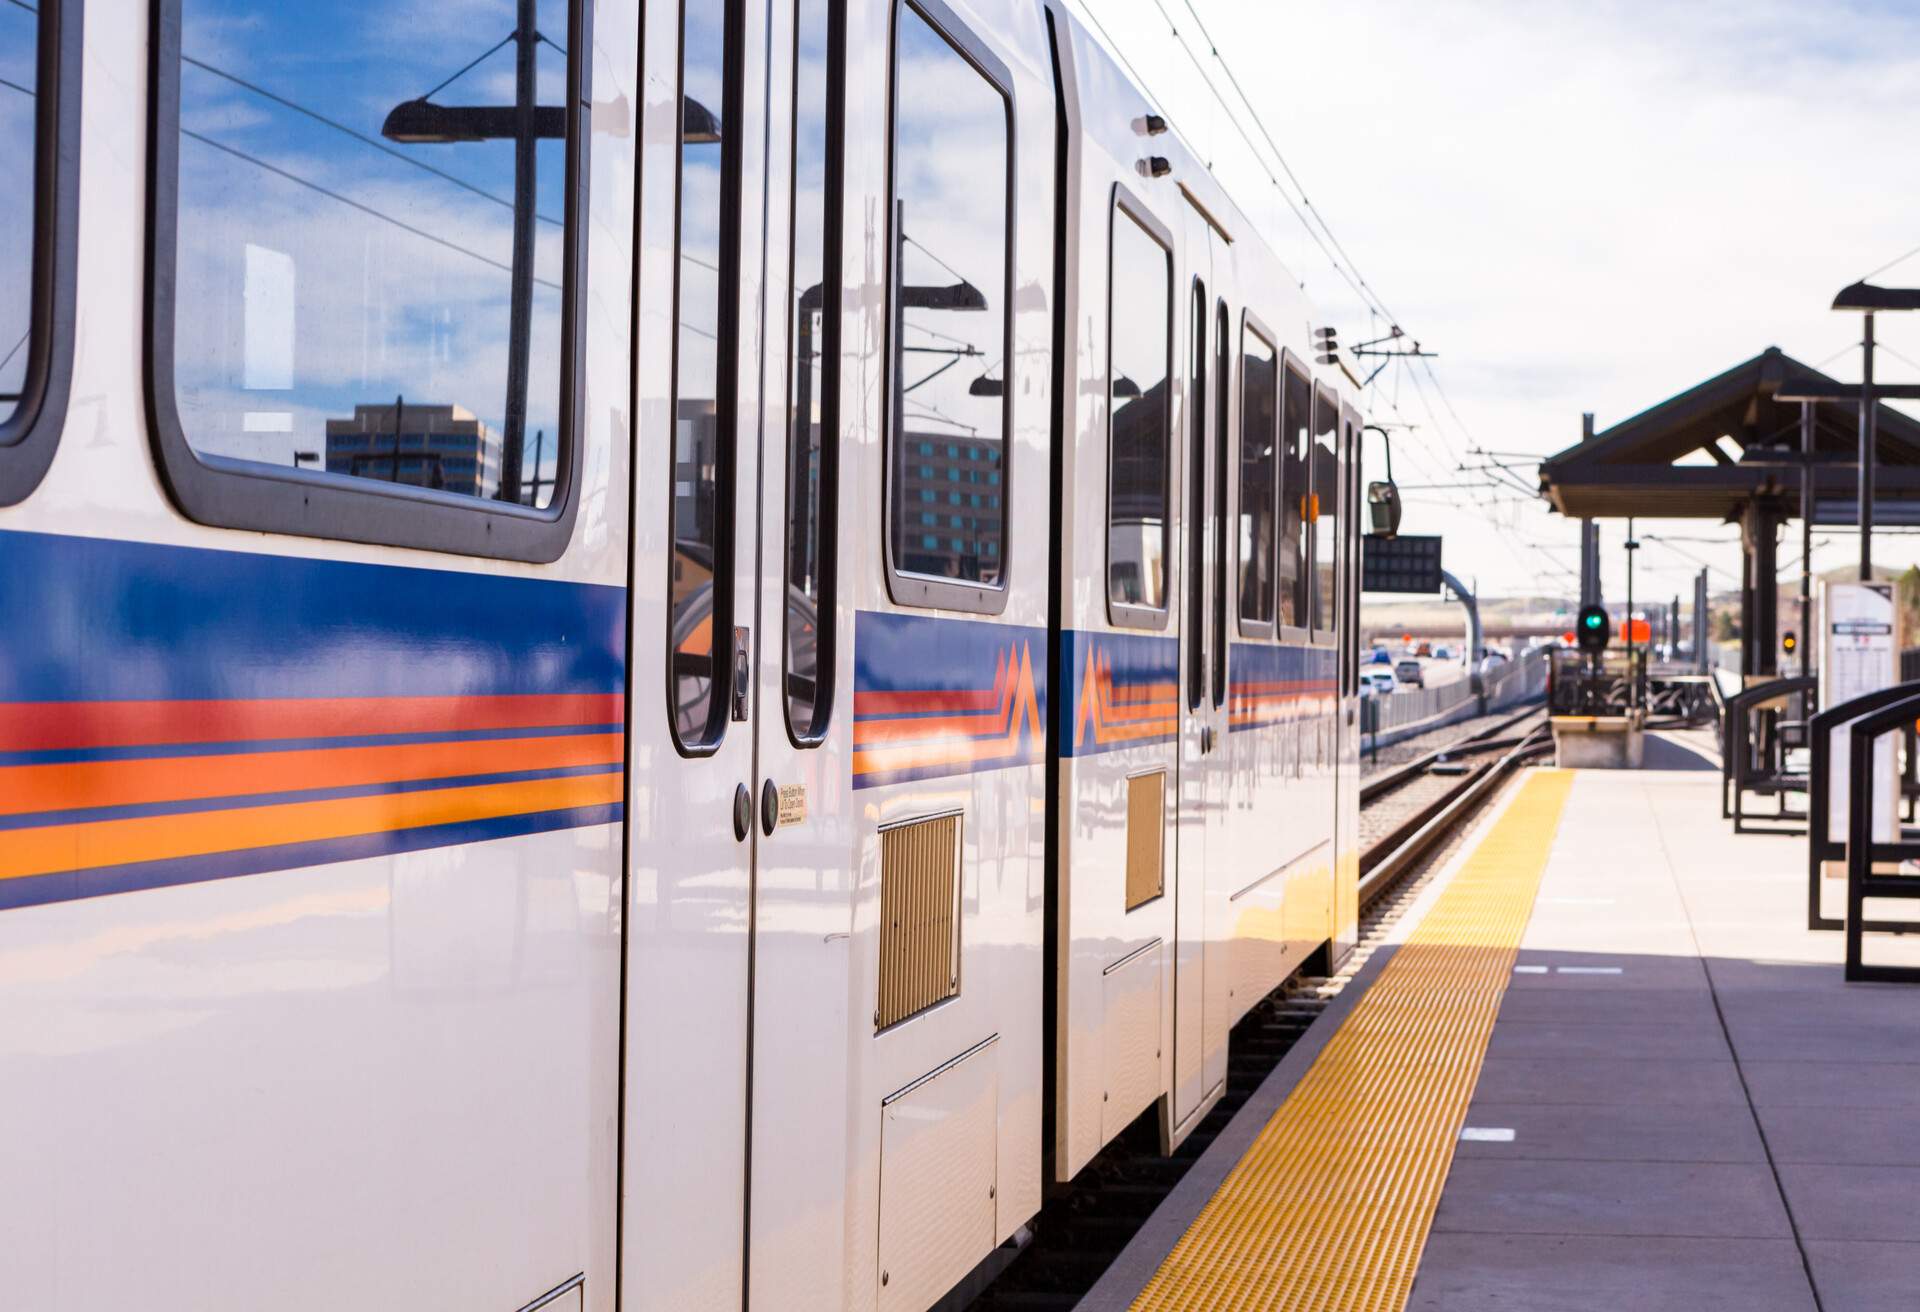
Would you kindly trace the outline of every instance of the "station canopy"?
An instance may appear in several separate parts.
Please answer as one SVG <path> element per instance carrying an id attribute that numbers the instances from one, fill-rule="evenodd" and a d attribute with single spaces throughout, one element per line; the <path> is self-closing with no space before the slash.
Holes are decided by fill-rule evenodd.
<path id="1" fill-rule="evenodd" d="M 1811 465 L 1802 458 L 1802 403 L 1777 397 L 1836 391 L 1842 384 L 1771 346 L 1764 352 L 1547 459 L 1539 470 L 1541 493 L 1559 513 L 1578 518 L 1683 518 L 1738 519 L 1745 504 L 1758 500 L 1778 501 L 1790 513 L 1797 513 L 1802 468 L 1811 467 L 1817 524 L 1855 524 L 1858 468 L 1858 403 L 1851 401 L 1813 402 L 1815 438 Z M 1877 407 L 1875 519 L 1888 524 L 1920 524 L 1920 421 L 1880 403 Z"/>

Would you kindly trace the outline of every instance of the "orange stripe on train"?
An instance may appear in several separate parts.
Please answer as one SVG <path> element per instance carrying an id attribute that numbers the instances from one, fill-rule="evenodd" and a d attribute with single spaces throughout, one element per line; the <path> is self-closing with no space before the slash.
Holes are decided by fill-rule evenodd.
<path id="1" fill-rule="evenodd" d="M 623 748 L 621 734 L 597 734 L 289 751 L 0 767 L 0 815 L 248 795 L 252 794 L 619 763 Z"/>
<path id="2" fill-rule="evenodd" d="M 199 856 L 260 847 L 352 837 L 397 830 L 611 804 L 624 801 L 625 774 L 611 773 L 193 813 L 0 831 L 0 880 L 121 864 Z"/>

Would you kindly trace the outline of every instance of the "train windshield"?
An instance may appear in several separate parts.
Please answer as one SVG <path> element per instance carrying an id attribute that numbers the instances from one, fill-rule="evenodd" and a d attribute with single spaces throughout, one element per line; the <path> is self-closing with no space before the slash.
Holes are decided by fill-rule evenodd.
<path id="1" fill-rule="evenodd" d="M 575 35 L 567 0 L 516 0 L 478 15 L 429 0 L 314 0 L 296 5 L 253 0 L 181 0 L 173 385 L 181 426 L 196 455 L 540 507 L 552 502 L 562 461 L 563 264 L 568 221 L 569 52 Z"/>

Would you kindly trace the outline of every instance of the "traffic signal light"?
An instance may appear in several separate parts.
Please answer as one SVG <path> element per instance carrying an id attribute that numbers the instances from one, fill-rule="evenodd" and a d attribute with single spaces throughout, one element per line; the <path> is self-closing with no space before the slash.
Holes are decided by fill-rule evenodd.
<path id="1" fill-rule="evenodd" d="M 1794 631 L 1788 630 L 1783 634 L 1781 642 L 1783 652 L 1789 655 L 1793 654 L 1797 649 L 1798 643 L 1797 636 Z"/>
<path id="2" fill-rule="evenodd" d="M 1603 653 L 1611 639 L 1611 628 L 1609 616 L 1605 608 L 1599 605 L 1591 605 L 1581 608 L 1576 628 L 1578 646 L 1582 652 L 1592 655 Z"/>

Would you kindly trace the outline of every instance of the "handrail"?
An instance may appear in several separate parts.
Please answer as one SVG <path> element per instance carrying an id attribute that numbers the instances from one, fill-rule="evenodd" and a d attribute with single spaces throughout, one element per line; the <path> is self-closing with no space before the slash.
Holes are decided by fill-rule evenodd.
<path id="1" fill-rule="evenodd" d="M 1834 731 L 1841 725 L 1906 698 L 1920 695 L 1920 680 L 1868 692 L 1817 712 L 1808 721 L 1810 759 L 1808 793 L 1808 929 L 1813 930 L 1837 930 L 1844 927 L 1844 919 L 1821 915 L 1821 867 L 1824 861 L 1844 859 L 1847 842 L 1831 839 L 1831 768 Z"/>
<path id="2" fill-rule="evenodd" d="M 1744 818 L 1744 796 L 1751 778 L 1751 713 L 1766 708 L 1768 703 L 1815 691 L 1819 682 L 1812 676 L 1784 676 L 1748 686 L 1725 700 L 1725 711 L 1722 721 L 1722 787 L 1723 817 L 1733 820 L 1736 832 L 1742 831 Z"/>
<path id="3" fill-rule="evenodd" d="M 1905 841 L 1898 837 L 1886 843 L 1874 840 L 1874 753 L 1879 738 L 1901 729 L 1920 715 L 1920 693 L 1907 684 L 1910 693 L 1852 721 L 1849 728 L 1849 770 L 1845 979 L 1849 981 L 1920 983 L 1920 966 L 1868 966 L 1862 961 L 1864 933 L 1869 929 L 1920 930 L 1920 920 L 1865 922 L 1864 907 L 1866 898 L 1920 898 L 1920 876 L 1877 873 L 1877 862 L 1897 863 L 1920 856 L 1920 841 Z"/>

